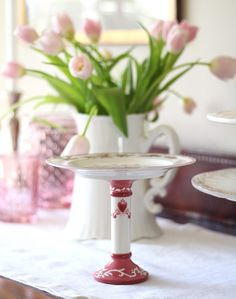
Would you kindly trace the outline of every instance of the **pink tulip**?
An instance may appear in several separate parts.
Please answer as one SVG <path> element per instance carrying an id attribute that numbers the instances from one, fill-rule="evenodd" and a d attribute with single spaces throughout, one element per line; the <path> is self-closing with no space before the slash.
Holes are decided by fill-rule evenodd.
<path id="1" fill-rule="evenodd" d="M 73 23 L 70 17 L 65 13 L 60 13 L 52 17 L 51 21 L 53 30 L 58 34 L 59 34 L 69 40 L 73 39 L 75 32 Z"/>
<path id="2" fill-rule="evenodd" d="M 18 37 L 23 41 L 30 44 L 33 44 L 38 38 L 39 37 L 38 34 L 35 29 L 27 25 L 19 25 L 16 29 L 14 33 L 17 37 Z"/>
<path id="3" fill-rule="evenodd" d="M 1 73 L 3 76 L 8 78 L 13 79 L 19 78 L 25 75 L 26 71 L 24 67 L 20 64 L 14 61 L 9 61 L 11 62 L 7 62 L 2 66 Z"/>
<path id="4" fill-rule="evenodd" d="M 162 107 L 160 107 L 162 104 L 164 100 L 164 99 L 158 96 L 153 100 L 153 107 L 154 109 L 158 109 L 158 110 Z"/>
<path id="5" fill-rule="evenodd" d="M 191 114 L 196 107 L 197 106 L 194 100 L 188 97 L 184 97 L 186 98 L 183 98 L 183 108 L 184 110 L 187 114 Z"/>
<path id="6" fill-rule="evenodd" d="M 165 42 L 167 39 L 167 37 L 171 29 L 175 24 L 176 26 L 176 22 L 174 21 L 167 21 L 163 23 L 162 30 L 162 38 Z"/>
<path id="7" fill-rule="evenodd" d="M 85 55 L 81 54 L 80 56 L 76 56 L 72 58 L 71 59 L 69 63 L 69 69 L 72 76 L 80 78 L 80 79 L 85 80 L 87 79 L 91 76 L 93 69 L 92 65 L 89 60 Z"/>
<path id="8" fill-rule="evenodd" d="M 102 29 L 101 23 L 98 21 L 93 20 L 89 19 L 86 19 L 84 26 L 84 30 L 86 34 L 91 41 L 91 42 L 96 43 L 99 41 Z"/>
<path id="9" fill-rule="evenodd" d="M 185 20 L 183 20 L 179 25 L 181 29 L 185 30 L 187 33 L 187 42 L 191 42 L 196 36 L 198 31 L 198 27 L 196 26 L 191 25 Z"/>
<path id="10" fill-rule="evenodd" d="M 224 56 L 220 56 L 213 59 L 210 64 L 210 69 L 213 74 L 217 77 L 222 80 L 226 80 L 231 79 L 235 76 L 236 72 L 236 59 L 231 57 Z"/>
<path id="11" fill-rule="evenodd" d="M 174 25 L 169 32 L 169 33 L 167 37 L 166 46 L 167 50 L 171 53 L 177 54 L 183 50 L 186 44 L 187 40 L 187 36 L 186 31 L 181 29 L 178 25 Z"/>
<path id="12" fill-rule="evenodd" d="M 61 154 L 61 156 L 77 155 L 90 153 L 89 152 L 90 146 L 88 139 L 84 136 L 80 135 L 74 135 L 69 141 Z"/>
<path id="13" fill-rule="evenodd" d="M 153 26 L 150 31 L 150 33 L 156 40 L 160 40 L 162 36 L 162 31 L 164 22 L 162 20 L 158 20 Z"/>
<path id="14" fill-rule="evenodd" d="M 158 112 L 156 110 L 152 110 L 150 111 L 149 111 L 146 118 L 149 122 L 153 122 L 157 120 L 158 118 Z"/>
<path id="15" fill-rule="evenodd" d="M 55 56 L 56 55 L 63 51 L 64 47 L 64 44 L 61 38 L 58 34 L 51 30 L 48 30 L 44 31 L 41 37 L 40 37 L 38 41 L 39 43 L 40 49 L 47 54 Z"/>

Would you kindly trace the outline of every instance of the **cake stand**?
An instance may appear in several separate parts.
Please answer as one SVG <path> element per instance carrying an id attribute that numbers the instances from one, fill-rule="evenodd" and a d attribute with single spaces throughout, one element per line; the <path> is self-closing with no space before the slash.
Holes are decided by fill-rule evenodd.
<path id="1" fill-rule="evenodd" d="M 236 201 L 236 168 L 230 168 L 226 169 L 218 170 L 198 174 L 192 178 L 192 185 L 200 191 L 213 196 L 233 201 Z M 219 123 L 227 124 L 236 125 L 236 111 L 223 111 L 221 112 L 216 112 L 207 114 L 207 118 L 211 121 Z"/>
<path id="2" fill-rule="evenodd" d="M 236 201 L 236 168 L 228 168 L 230 169 L 225 169 L 201 173 L 197 175 L 192 178 L 192 183 L 194 187 L 200 191 L 204 192 L 204 193 L 212 195 L 216 197 L 222 198 L 233 201 Z"/>
<path id="3" fill-rule="evenodd" d="M 215 122 L 227 124 L 232 124 L 236 125 L 236 111 L 224 111 L 220 112 L 216 112 L 207 114 L 207 118 L 212 121 Z"/>
<path id="4" fill-rule="evenodd" d="M 99 282 L 111 284 L 133 284 L 145 281 L 148 277 L 148 273 L 131 260 L 130 241 L 131 207 L 132 185 L 134 181 L 144 179 L 163 176 L 170 169 L 194 163 L 195 159 L 190 157 L 178 155 L 146 154 L 127 153 L 123 154 L 113 153 L 101 153 L 99 154 L 82 155 L 63 157 L 58 157 L 52 158 L 47 161 L 50 165 L 71 170 L 86 178 L 90 178 L 106 180 L 110 181 L 111 209 L 111 238 L 112 250 L 111 261 L 102 269 L 95 272 L 93 277 Z"/>

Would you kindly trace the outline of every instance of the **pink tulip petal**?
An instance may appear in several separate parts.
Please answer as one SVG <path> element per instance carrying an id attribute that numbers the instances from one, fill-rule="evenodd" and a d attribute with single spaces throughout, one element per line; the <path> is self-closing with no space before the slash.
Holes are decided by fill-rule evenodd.
<path id="1" fill-rule="evenodd" d="M 58 34 L 62 35 L 61 36 L 66 38 L 70 40 L 73 39 L 75 32 L 73 23 L 70 17 L 65 13 L 60 13 L 52 17 L 51 21 L 53 30 Z"/>
<path id="2" fill-rule="evenodd" d="M 21 77 L 25 75 L 25 68 L 20 64 L 14 61 L 9 61 L 11 62 L 7 62 L 2 66 L 1 70 L 1 74 L 5 77 L 12 79 L 20 78 Z"/>
<path id="3" fill-rule="evenodd" d="M 236 59 L 231 57 L 224 56 L 220 56 L 213 59 L 210 65 L 210 69 L 213 74 L 217 77 L 222 80 L 226 80 L 231 79 L 236 75 Z"/>
<path id="4" fill-rule="evenodd" d="M 158 20 L 153 26 L 150 31 L 150 34 L 157 40 L 161 39 L 162 35 L 162 30 L 164 22 L 162 20 Z"/>
<path id="5" fill-rule="evenodd" d="M 197 106 L 195 101 L 192 99 L 188 97 L 184 97 L 186 98 L 183 98 L 183 105 L 184 105 L 183 107 L 184 111 L 188 114 L 192 114 L 193 111 L 196 107 Z"/>
<path id="6" fill-rule="evenodd" d="M 198 27 L 196 26 L 191 25 L 185 20 L 183 20 L 179 25 L 181 29 L 185 30 L 187 33 L 187 42 L 191 42 L 196 36 L 198 31 Z"/>
<path id="7" fill-rule="evenodd" d="M 183 50 L 186 44 L 187 40 L 187 36 L 186 31 L 181 29 L 178 25 L 174 25 L 171 29 L 169 33 L 167 38 L 166 45 L 167 50 L 171 53 L 177 54 Z"/>
<path id="8" fill-rule="evenodd" d="M 16 29 L 14 33 L 17 37 L 18 37 L 23 41 L 30 44 L 34 43 L 38 38 L 39 37 L 38 34 L 35 29 L 27 25 L 19 25 Z"/>
<path id="9" fill-rule="evenodd" d="M 92 65 L 89 60 L 85 55 L 81 54 L 80 56 L 76 56 L 72 58 L 71 59 L 69 63 L 69 69 L 72 75 L 72 76 L 77 77 L 83 80 L 86 80 L 91 76 L 93 69 Z"/>
<path id="10" fill-rule="evenodd" d="M 90 19 L 86 19 L 84 25 L 84 30 L 87 36 L 90 40 L 91 42 L 96 43 L 99 41 L 101 35 L 102 29 L 101 23 L 98 21 L 92 20 Z"/>
<path id="11" fill-rule="evenodd" d="M 85 154 L 89 153 L 90 145 L 88 139 L 84 136 L 78 135 L 74 135 L 69 141 L 63 151 L 61 155 L 62 156 L 76 155 L 81 154 Z"/>
<path id="12" fill-rule="evenodd" d="M 42 35 L 39 39 L 38 42 L 41 50 L 47 54 L 52 55 L 57 55 L 62 52 L 64 48 L 64 44 L 61 38 L 58 34 L 51 30 L 45 30 Z"/>

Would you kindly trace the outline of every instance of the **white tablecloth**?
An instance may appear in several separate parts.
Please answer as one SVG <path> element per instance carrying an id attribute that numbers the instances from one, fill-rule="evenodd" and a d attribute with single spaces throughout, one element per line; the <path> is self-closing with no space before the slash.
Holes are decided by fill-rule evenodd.
<path id="1" fill-rule="evenodd" d="M 150 273 L 149 280 L 140 284 L 124 286 L 117 286 L 98 283 L 93 279 L 92 274 L 96 269 L 102 267 L 108 262 L 110 253 L 110 241 L 105 240 L 71 241 L 64 239 L 63 230 L 68 214 L 64 211 L 57 212 L 41 212 L 38 223 L 34 225 L 21 225 L 0 223 L 0 275 L 5 276 L 48 291 L 53 294 L 68 298 L 75 298 L 80 295 L 91 296 L 91 298 L 112 299 L 191 299 L 199 298 L 218 299 L 236 298 L 236 237 L 210 231 L 191 224 L 180 225 L 166 219 L 158 219 L 164 235 L 156 239 L 139 241 L 132 244 L 133 260 Z"/>

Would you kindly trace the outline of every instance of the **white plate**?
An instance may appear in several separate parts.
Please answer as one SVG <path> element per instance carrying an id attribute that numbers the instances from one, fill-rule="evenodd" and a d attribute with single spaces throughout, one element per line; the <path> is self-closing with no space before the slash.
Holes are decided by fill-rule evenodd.
<path id="1" fill-rule="evenodd" d="M 195 159 L 191 157 L 178 155 L 158 154 L 121 153 L 123 154 L 115 153 L 102 153 L 98 154 L 81 155 L 64 157 L 57 157 L 49 159 L 47 163 L 54 166 L 71 170 L 85 177 L 91 178 L 112 179 L 143 179 L 161 176 L 170 169 L 194 163 Z"/>
<path id="2" fill-rule="evenodd" d="M 221 123 L 230 124 L 236 124 L 236 111 L 221 111 L 223 112 L 219 112 L 211 113 L 207 114 L 207 118 L 212 121 Z"/>
<path id="3" fill-rule="evenodd" d="M 236 201 L 236 168 L 231 168 L 227 169 L 219 170 L 208 172 L 202 173 L 197 175 L 192 178 L 192 183 L 195 188 L 205 193 L 218 197 L 227 199 L 232 201 Z"/>

